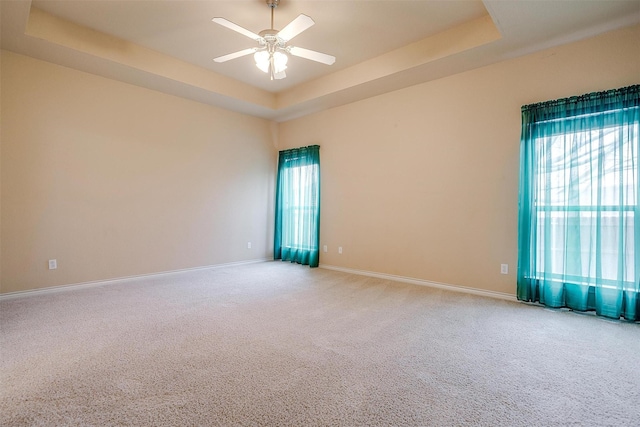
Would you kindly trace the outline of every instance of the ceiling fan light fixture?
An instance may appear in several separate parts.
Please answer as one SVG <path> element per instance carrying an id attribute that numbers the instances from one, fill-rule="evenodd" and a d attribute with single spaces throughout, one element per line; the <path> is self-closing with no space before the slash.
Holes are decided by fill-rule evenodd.
<path id="1" fill-rule="evenodd" d="M 274 29 L 273 21 L 274 15 L 274 10 L 281 0 L 265 0 L 271 11 L 271 28 L 261 31 L 258 35 L 224 18 L 215 17 L 211 20 L 216 23 L 252 39 L 258 43 L 260 47 L 247 49 L 214 58 L 214 61 L 220 63 L 254 53 L 254 58 L 257 68 L 270 75 L 271 80 L 285 78 L 288 59 L 288 54 L 295 56 L 330 65 L 335 62 L 336 57 L 307 49 L 287 45 L 289 41 L 302 32 L 314 25 L 313 19 L 306 15 L 301 14 L 279 31 Z"/>
<path id="2" fill-rule="evenodd" d="M 273 54 L 273 59 L 275 71 L 275 73 L 279 73 L 283 71 L 287 68 L 288 57 L 285 53 L 277 51 Z"/>
<path id="3" fill-rule="evenodd" d="M 285 53 L 277 51 L 272 54 L 265 50 L 259 51 L 254 54 L 254 58 L 257 68 L 265 73 L 269 73 L 272 66 L 274 74 L 278 74 L 286 70 L 287 67 L 288 57 Z"/>
<path id="4" fill-rule="evenodd" d="M 269 73 L 270 60 L 270 56 L 268 52 L 266 51 L 259 51 L 254 54 L 254 58 L 257 68 L 258 68 L 265 73 Z"/>

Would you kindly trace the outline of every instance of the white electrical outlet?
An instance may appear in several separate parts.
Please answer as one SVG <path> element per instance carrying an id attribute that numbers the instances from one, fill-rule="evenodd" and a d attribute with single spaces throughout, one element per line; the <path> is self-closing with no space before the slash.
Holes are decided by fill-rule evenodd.
<path id="1" fill-rule="evenodd" d="M 51 270 L 57 269 L 57 261 L 56 259 L 52 259 L 48 261 L 48 268 Z"/>
<path id="2" fill-rule="evenodd" d="M 501 271 L 500 269 L 501 274 L 508 274 L 508 264 L 501 264 Z"/>
<path id="3" fill-rule="evenodd" d="M 249 242 L 247 244 L 247 249 L 251 249 L 252 248 L 252 244 L 253 243 Z"/>
<path id="4" fill-rule="evenodd" d="M 325 254 L 328 250 L 327 245 L 324 245 L 323 248 L 323 252 L 325 252 Z"/>
<path id="5" fill-rule="evenodd" d="M 343 253 L 343 251 L 342 247 L 338 247 L 338 253 L 341 254 Z"/>

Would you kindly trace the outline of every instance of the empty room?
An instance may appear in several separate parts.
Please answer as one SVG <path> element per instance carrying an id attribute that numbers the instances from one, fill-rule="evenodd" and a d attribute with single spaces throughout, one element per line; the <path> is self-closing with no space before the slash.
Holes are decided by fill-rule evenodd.
<path id="1" fill-rule="evenodd" d="M 0 0 L 0 426 L 639 426 L 640 405 L 640 0 L 388 0 L 384 1 L 346 0 Z"/>

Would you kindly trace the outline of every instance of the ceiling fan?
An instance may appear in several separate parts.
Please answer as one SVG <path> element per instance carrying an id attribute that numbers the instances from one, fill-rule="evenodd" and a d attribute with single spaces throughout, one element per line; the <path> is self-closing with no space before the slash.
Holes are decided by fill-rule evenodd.
<path id="1" fill-rule="evenodd" d="M 260 46 L 251 48 L 214 58 L 214 61 L 220 63 L 248 55 L 253 53 L 257 68 L 270 75 L 271 80 L 286 78 L 285 70 L 288 59 L 287 54 L 330 65 L 335 62 L 336 57 L 315 51 L 287 45 L 290 40 L 316 23 L 309 16 L 301 14 L 287 25 L 280 31 L 274 29 L 274 10 L 281 0 L 265 0 L 271 11 L 271 28 L 261 31 L 258 35 L 224 18 L 214 17 L 212 21 L 257 41 Z"/>

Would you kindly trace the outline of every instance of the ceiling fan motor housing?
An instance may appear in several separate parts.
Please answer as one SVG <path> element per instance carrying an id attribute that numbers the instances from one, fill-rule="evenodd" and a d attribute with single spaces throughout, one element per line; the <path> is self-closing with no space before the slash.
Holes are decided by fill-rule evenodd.
<path id="1" fill-rule="evenodd" d="M 258 34 L 263 38 L 259 41 L 262 46 L 264 46 L 271 48 L 268 50 L 272 51 L 276 48 L 285 49 L 286 45 L 286 41 L 277 36 L 278 32 L 277 30 L 270 29 L 268 30 L 263 30 Z"/>

